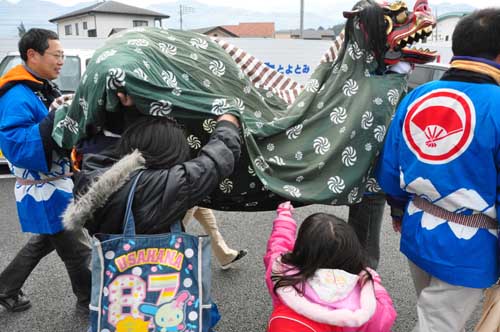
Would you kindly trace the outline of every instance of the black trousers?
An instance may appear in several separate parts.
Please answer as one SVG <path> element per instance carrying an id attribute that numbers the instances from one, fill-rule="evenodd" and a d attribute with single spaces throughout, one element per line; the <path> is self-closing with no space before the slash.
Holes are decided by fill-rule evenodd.
<path id="1" fill-rule="evenodd" d="M 64 231 L 51 235 L 45 234 L 33 235 L 11 262 L 0 275 L 0 296 L 5 297 L 14 296 L 18 294 L 27 278 L 40 261 L 55 249 L 60 258 L 64 263 L 70 278 L 73 291 L 77 298 L 78 303 L 87 306 L 90 300 L 91 276 L 90 267 L 91 250 L 88 233 L 82 229 L 71 231 Z"/>
<path id="2" fill-rule="evenodd" d="M 360 203 L 349 206 L 349 215 L 348 222 L 354 229 L 362 246 L 366 250 L 367 256 L 367 262 L 368 266 L 376 270 L 378 266 L 380 257 L 380 238 L 381 226 L 385 205 L 385 196 L 382 192 L 375 194 L 365 194 Z"/>

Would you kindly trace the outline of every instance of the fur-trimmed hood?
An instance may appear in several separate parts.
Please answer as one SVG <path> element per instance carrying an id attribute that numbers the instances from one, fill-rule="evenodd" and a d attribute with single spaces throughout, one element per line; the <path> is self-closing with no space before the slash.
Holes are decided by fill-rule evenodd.
<path id="1" fill-rule="evenodd" d="M 111 196 L 126 184 L 130 179 L 132 173 L 144 167 L 145 161 L 139 150 L 133 152 L 125 156 L 100 175 L 96 180 L 92 181 L 86 193 L 71 201 L 63 215 L 63 222 L 64 228 L 70 230 L 75 228 L 82 227 L 89 221 L 93 219 L 94 212 L 98 209 L 103 207 Z"/>

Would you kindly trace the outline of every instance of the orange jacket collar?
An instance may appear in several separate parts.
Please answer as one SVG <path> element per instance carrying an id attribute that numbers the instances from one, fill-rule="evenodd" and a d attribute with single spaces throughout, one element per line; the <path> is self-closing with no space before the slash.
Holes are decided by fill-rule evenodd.
<path id="1" fill-rule="evenodd" d="M 0 88 L 4 87 L 7 83 L 11 82 L 22 81 L 29 81 L 40 84 L 43 84 L 43 82 L 38 80 L 30 73 L 26 70 L 24 66 L 20 64 L 14 67 L 4 75 L 5 76 L 0 77 Z"/>

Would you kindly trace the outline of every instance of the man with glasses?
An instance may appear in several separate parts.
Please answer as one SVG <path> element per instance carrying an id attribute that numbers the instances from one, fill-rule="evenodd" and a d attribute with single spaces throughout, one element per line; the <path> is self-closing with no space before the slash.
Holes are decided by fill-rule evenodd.
<path id="1" fill-rule="evenodd" d="M 71 280 L 73 291 L 77 298 L 77 309 L 81 312 L 88 312 L 91 278 L 89 266 L 91 253 L 87 235 L 83 230 L 67 231 L 63 230 L 60 216 L 71 199 L 73 186 L 68 151 L 61 150 L 52 139 L 51 135 L 53 126 L 56 104 L 61 103 L 61 93 L 51 81 L 58 77 L 64 62 L 64 53 L 56 33 L 42 29 L 31 29 L 19 40 L 19 51 L 24 63 L 13 68 L 0 79 L 0 148 L 9 162 L 10 170 L 16 176 L 15 194 L 18 213 L 22 231 L 34 234 L 0 275 L 0 304 L 10 312 L 23 311 L 30 307 L 31 303 L 21 290 L 25 281 L 40 260 L 55 249 L 65 265 Z"/>

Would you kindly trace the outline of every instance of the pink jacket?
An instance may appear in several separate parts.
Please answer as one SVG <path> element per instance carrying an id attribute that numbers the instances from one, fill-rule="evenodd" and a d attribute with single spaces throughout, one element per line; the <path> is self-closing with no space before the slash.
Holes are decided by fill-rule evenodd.
<path id="1" fill-rule="evenodd" d="M 306 284 L 306 294 L 302 295 L 298 294 L 293 287 L 286 287 L 278 289 L 278 296 L 273 291 L 274 284 L 271 279 L 272 271 L 279 273 L 286 268 L 281 262 L 281 255 L 292 250 L 295 242 L 297 225 L 292 216 L 293 206 L 289 202 L 280 204 L 277 210 L 278 217 L 273 221 L 273 228 L 267 246 L 264 262 L 266 270 L 266 283 L 275 308 L 279 306 L 285 305 L 297 313 L 315 322 L 329 325 L 337 331 L 340 326 L 342 331 L 373 332 L 389 332 L 397 315 L 390 296 L 381 284 L 380 276 L 374 271 L 369 269 L 373 281 L 366 282 L 362 287 L 354 278 L 353 289 L 343 298 L 327 304 L 318 298 L 325 294 L 317 294 L 310 285 L 311 281 Z M 346 271 L 334 270 L 341 273 L 348 274 Z M 295 316 L 291 319 L 297 320 Z"/>

